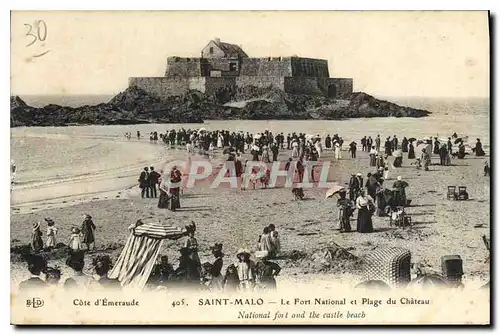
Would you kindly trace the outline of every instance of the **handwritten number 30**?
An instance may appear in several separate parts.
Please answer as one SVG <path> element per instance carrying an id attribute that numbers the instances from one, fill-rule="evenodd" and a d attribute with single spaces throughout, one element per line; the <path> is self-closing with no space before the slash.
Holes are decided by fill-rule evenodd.
<path id="1" fill-rule="evenodd" d="M 32 38 L 32 42 L 25 46 L 27 47 L 33 45 L 37 40 L 40 41 L 45 41 L 45 40 L 47 36 L 47 27 L 46 23 L 42 20 L 38 20 L 34 22 L 34 25 L 27 24 L 23 24 L 28 28 L 28 33 L 27 31 L 26 36 L 28 36 Z"/>

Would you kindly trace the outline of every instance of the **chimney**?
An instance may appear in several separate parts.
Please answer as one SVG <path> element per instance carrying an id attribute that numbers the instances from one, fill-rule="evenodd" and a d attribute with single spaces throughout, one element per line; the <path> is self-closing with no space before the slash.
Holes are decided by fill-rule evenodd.
<path id="1" fill-rule="evenodd" d="M 214 39 L 215 43 L 219 44 L 220 42 L 220 38 L 216 38 Z"/>

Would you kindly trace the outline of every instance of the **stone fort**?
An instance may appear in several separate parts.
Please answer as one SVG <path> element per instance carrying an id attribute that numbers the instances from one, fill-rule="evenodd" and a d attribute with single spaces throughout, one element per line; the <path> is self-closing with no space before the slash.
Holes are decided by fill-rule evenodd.
<path id="1" fill-rule="evenodd" d="M 250 58 L 238 45 L 222 42 L 217 38 L 208 43 L 202 50 L 199 58 L 168 57 L 165 75 L 161 77 L 129 77 L 129 87 L 136 86 L 154 96 L 163 97 L 182 95 L 191 90 L 196 90 L 209 95 L 214 95 L 221 89 L 229 86 L 238 87 L 253 86 L 263 88 L 276 88 L 288 93 L 311 95 L 320 95 L 338 99 L 346 98 L 353 92 L 353 78 L 329 78 L 328 60 L 298 57 L 297 56 L 287 57 Z"/>

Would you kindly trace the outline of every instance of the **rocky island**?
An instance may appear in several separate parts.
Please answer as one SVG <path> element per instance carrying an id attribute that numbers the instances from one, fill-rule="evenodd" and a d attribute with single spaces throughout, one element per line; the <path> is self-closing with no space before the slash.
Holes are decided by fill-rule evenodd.
<path id="1" fill-rule="evenodd" d="M 269 89 L 247 86 L 242 89 L 231 87 L 224 88 L 209 96 L 198 91 L 190 91 L 180 96 L 171 96 L 163 99 L 149 94 L 143 90 L 136 87 L 130 87 L 113 97 L 109 102 L 91 106 L 70 107 L 51 104 L 40 108 L 29 106 L 18 96 L 11 97 L 11 127 L 26 126 L 108 125 L 118 124 L 165 123 L 201 123 L 205 120 L 249 119 L 254 120 L 295 120 L 318 119 L 326 120 L 367 117 L 425 117 L 431 113 L 427 111 L 400 106 L 390 102 L 377 99 L 363 92 L 353 92 L 348 99 L 333 99 L 328 97 L 286 93 L 277 89 Z"/>

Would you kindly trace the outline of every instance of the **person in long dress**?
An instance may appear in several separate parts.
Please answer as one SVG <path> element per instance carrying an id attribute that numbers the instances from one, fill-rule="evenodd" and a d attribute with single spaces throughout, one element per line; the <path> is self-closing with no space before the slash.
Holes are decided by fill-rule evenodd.
<path id="1" fill-rule="evenodd" d="M 335 151 L 335 159 L 340 160 L 341 158 L 341 150 L 340 145 L 337 141 L 334 145 Z"/>
<path id="2" fill-rule="evenodd" d="M 87 250 L 90 250 L 90 245 L 93 245 L 93 249 L 95 249 L 95 241 L 94 232 L 96 229 L 96 227 L 93 221 L 91 216 L 89 214 L 85 214 L 85 218 L 82 224 L 81 228 L 81 232 L 83 236 L 83 238 L 82 242 L 87 245 Z"/>
<path id="3" fill-rule="evenodd" d="M 256 276 L 255 275 L 255 266 L 254 262 L 249 259 L 251 255 L 249 251 L 245 249 L 240 249 L 237 253 L 238 262 L 235 264 L 237 271 L 238 277 L 240 281 L 240 290 L 245 291 L 249 291 L 253 290 L 255 283 Z"/>
<path id="4" fill-rule="evenodd" d="M 187 233 L 189 234 L 184 245 L 184 247 L 188 249 L 190 252 L 190 258 L 197 264 L 200 271 L 201 271 L 201 263 L 200 258 L 198 252 L 198 246 L 199 248 L 198 242 L 194 235 L 195 233 L 194 229 L 192 229 Z"/>
<path id="5" fill-rule="evenodd" d="M 40 222 L 36 222 L 35 224 L 34 222 L 32 229 L 31 242 L 30 244 L 32 252 L 37 253 L 43 250 L 44 245 L 43 247 L 42 233 L 40 230 Z"/>
<path id="6" fill-rule="evenodd" d="M 260 235 L 259 244 L 259 250 L 264 250 L 268 252 L 272 252 L 273 248 L 270 234 L 269 229 L 269 227 L 264 227 L 262 235 Z"/>
<path id="7" fill-rule="evenodd" d="M 376 166 L 376 162 L 377 152 L 374 145 L 372 147 L 369 153 L 370 159 L 370 166 Z"/>
<path id="8" fill-rule="evenodd" d="M 415 159 L 416 156 L 415 155 L 414 147 L 413 142 L 411 142 L 409 143 L 408 152 L 408 159 Z"/>
<path id="9" fill-rule="evenodd" d="M 409 184 L 405 181 L 403 181 L 401 176 L 398 176 L 396 182 L 394 182 L 393 187 L 395 189 L 396 193 L 396 203 L 400 206 L 406 206 L 406 192 L 405 188 L 409 186 Z"/>
<path id="10" fill-rule="evenodd" d="M 223 146 L 223 139 L 222 134 L 219 134 L 217 138 L 217 148 L 222 148 Z"/>
<path id="11" fill-rule="evenodd" d="M 57 229 L 53 220 L 49 218 L 44 218 L 47 223 L 47 235 L 46 246 L 45 244 L 46 249 L 50 251 L 51 249 L 55 248 L 56 244 L 57 244 L 56 241 Z"/>
<path id="12" fill-rule="evenodd" d="M 75 227 L 73 228 L 72 229 L 72 233 L 70 236 L 69 240 L 69 244 L 68 244 L 72 252 L 77 252 L 83 250 L 80 234 L 80 229 L 76 227 Z"/>
<path id="13" fill-rule="evenodd" d="M 158 208 L 165 209 L 167 209 L 169 205 L 168 187 L 164 177 L 162 172 L 162 174 L 159 180 L 159 191 L 160 193 L 158 203 Z"/>
<path id="14" fill-rule="evenodd" d="M 356 208 L 358 209 L 357 226 L 357 231 L 360 233 L 369 233 L 373 232 L 372 213 L 374 206 L 374 199 L 365 191 L 356 199 Z"/>
<path id="15" fill-rule="evenodd" d="M 175 211 L 177 209 L 181 207 L 180 204 L 180 184 L 182 180 L 182 174 L 177 168 L 177 166 L 173 166 L 169 174 L 169 176 L 170 184 L 168 188 L 169 194 L 169 208 L 171 211 Z"/>
<path id="16" fill-rule="evenodd" d="M 269 227 L 269 233 L 272 245 L 272 253 L 268 256 L 271 258 L 275 257 L 281 250 L 281 244 L 278 232 L 274 224 L 271 224 L 267 227 Z"/>

